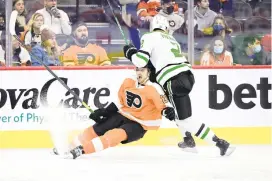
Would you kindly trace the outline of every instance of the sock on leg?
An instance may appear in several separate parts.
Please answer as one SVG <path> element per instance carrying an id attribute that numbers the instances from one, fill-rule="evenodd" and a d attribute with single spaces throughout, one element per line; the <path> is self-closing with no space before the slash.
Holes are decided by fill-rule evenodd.
<path id="1" fill-rule="evenodd" d="M 116 146 L 123 141 L 127 139 L 127 135 L 125 131 L 122 129 L 114 129 L 107 132 L 102 136 L 94 138 L 90 141 L 86 142 L 83 143 L 84 154 L 88 154 L 101 151 L 110 147 L 112 147 Z"/>
<path id="2" fill-rule="evenodd" d="M 213 137 L 215 136 L 214 132 L 205 124 L 204 123 L 200 123 L 192 119 L 192 117 L 191 117 L 184 120 L 177 120 L 177 125 L 178 123 L 179 127 L 184 127 L 186 131 L 188 131 L 190 132 L 197 137 L 211 144 L 215 145 L 216 143 L 217 142 L 213 141 Z"/>

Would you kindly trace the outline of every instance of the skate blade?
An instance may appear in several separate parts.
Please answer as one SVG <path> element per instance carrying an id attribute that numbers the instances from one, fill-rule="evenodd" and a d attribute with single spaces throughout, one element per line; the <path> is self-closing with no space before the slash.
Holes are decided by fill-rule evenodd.
<path id="1" fill-rule="evenodd" d="M 196 147 L 192 148 L 188 147 L 184 148 L 180 148 L 182 151 L 192 153 L 198 153 L 198 149 L 197 151 Z"/>
<path id="2" fill-rule="evenodd" d="M 229 156 L 235 151 L 236 147 L 234 147 L 230 146 L 227 150 L 225 155 L 223 156 Z"/>
<path id="3" fill-rule="evenodd" d="M 57 156 L 61 159 L 73 159 L 73 155 L 69 152 L 68 152 L 61 154 L 55 156 Z"/>

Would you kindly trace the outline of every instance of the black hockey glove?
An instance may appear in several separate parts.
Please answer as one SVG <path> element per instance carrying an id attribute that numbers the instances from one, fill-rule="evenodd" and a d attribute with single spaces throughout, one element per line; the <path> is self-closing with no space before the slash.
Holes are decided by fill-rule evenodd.
<path id="1" fill-rule="evenodd" d="M 162 115 L 166 117 L 167 119 L 171 120 L 171 121 L 175 119 L 175 112 L 174 108 L 170 107 L 167 107 L 162 110 Z"/>
<path id="2" fill-rule="evenodd" d="M 126 44 L 123 48 L 124 53 L 125 57 L 129 59 L 130 61 L 132 56 L 132 55 L 136 53 L 137 53 L 137 48 L 135 47 L 131 44 L 127 45 Z"/>
<path id="3" fill-rule="evenodd" d="M 102 122 L 106 120 L 113 114 L 117 112 L 118 110 L 117 106 L 113 103 L 111 103 L 108 107 L 104 108 L 101 108 L 96 110 L 92 113 L 90 114 L 89 118 L 93 120 L 97 123 Z"/>

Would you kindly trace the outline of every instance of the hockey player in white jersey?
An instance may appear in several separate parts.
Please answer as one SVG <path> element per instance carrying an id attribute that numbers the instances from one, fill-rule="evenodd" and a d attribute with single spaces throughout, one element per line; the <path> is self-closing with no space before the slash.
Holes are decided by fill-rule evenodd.
<path id="1" fill-rule="evenodd" d="M 198 122 L 192 118 L 191 102 L 189 95 L 195 82 L 191 66 L 187 60 L 182 54 L 179 43 L 175 39 L 173 36 L 168 34 L 169 26 L 167 19 L 161 16 L 155 16 L 152 22 L 153 31 L 143 35 L 141 39 L 141 47 L 139 51 L 132 45 L 128 45 L 124 46 L 124 53 L 127 58 L 132 61 L 135 66 L 140 67 L 145 67 L 150 60 L 155 68 L 157 82 L 163 87 L 169 100 L 173 105 L 176 111 L 176 123 L 182 135 L 184 130 L 189 131 L 187 134 L 183 135 L 184 141 L 178 146 L 184 149 L 195 147 L 195 143 L 191 133 L 197 137 L 209 143 L 217 146 L 220 150 L 220 155 L 230 155 L 234 150 L 226 140 L 218 138 L 210 128 L 204 123 Z"/>

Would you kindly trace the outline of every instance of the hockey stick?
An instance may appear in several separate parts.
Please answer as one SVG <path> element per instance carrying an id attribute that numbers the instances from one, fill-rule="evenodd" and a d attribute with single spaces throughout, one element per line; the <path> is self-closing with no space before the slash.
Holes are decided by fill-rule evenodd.
<path id="1" fill-rule="evenodd" d="M 72 94 L 82 105 L 92 113 L 93 111 L 79 96 L 64 83 L 50 68 L 41 60 L 40 59 L 40 58 L 31 53 L 31 52 L 27 46 L 23 43 L 17 35 L 13 35 L 13 36 L 21 45 L 23 47 L 28 51 L 30 55 L 34 57 L 40 64 L 42 64 L 51 75 L 58 80 L 58 82 Z"/>
<path id="2" fill-rule="evenodd" d="M 126 38 L 123 30 L 116 16 L 115 15 L 112 7 L 109 0 L 107 0 L 108 3 L 114 17 L 116 22 L 123 37 L 123 39 L 124 39 L 126 44 L 128 45 L 129 44 L 127 38 Z"/>

